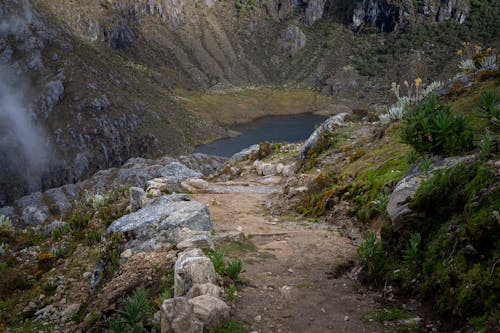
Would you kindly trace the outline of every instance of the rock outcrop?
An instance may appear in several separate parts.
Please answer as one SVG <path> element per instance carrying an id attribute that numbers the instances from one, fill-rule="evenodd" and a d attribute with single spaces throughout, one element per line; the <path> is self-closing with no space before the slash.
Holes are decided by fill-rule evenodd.
<path id="1" fill-rule="evenodd" d="M 42 193 L 38 192 L 23 197 L 16 201 L 11 209 L 13 219 L 20 227 L 27 226 L 35 226 L 42 223 L 53 213 L 63 213 L 69 211 L 73 206 L 75 201 L 84 200 L 86 195 L 93 194 L 104 194 L 113 188 L 121 186 L 129 186 L 136 189 L 131 189 L 131 207 L 133 211 L 142 207 L 141 201 L 144 201 L 144 194 L 140 191 L 149 186 L 151 182 L 161 189 L 156 195 L 161 195 L 163 190 L 182 191 L 181 182 L 186 181 L 186 185 L 201 186 L 202 180 L 196 180 L 192 178 L 206 176 L 223 167 L 226 159 L 202 154 L 193 154 L 180 157 L 176 159 L 167 156 L 157 160 L 138 158 L 129 159 L 122 167 L 102 170 L 90 178 L 81 182 L 66 185 L 48 190 Z M 168 184 L 155 182 L 155 179 L 172 180 Z M 187 167 L 185 163 L 192 168 Z"/>
<path id="2" fill-rule="evenodd" d="M 310 0 L 307 2 L 307 6 L 305 10 L 305 15 L 304 24 L 309 27 L 310 27 L 318 20 L 322 18 L 324 13 L 325 7 L 325 0 Z"/>
<path id="3" fill-rule="evenodd" d="M 443 0 L 413 1 L 401 0 L 397 1 L 377 0 L 364 0 L 362 3 L 356 4 L 352 10 L 351 30 L 358 31 L 366 24 L 375 26 L 382 32 L 391 32 L 398 31 L 405 28 L 410 25 L 419 21 L 438 22 L 453 20 L 461 24 L 465 21 L 469 14 L 470 10 L 470 5 L 468 0 Z"/>
<path id="4" fill-rule="evenodd" d="M 339 114 L 332 116 L 322 123 L 311 135 L 306 141 L 303 146 L 301 150 L 300 157 L 301 159 L 305 159 L 309 150 L 316 145 L 321 135 L 326 131 L 331 132 L 333 131 L 335 127 L 345 127 L 344 118 L 349 114 L 345 113 L 339 113 Z"/>
<path id="5" fill-rule="evenodd" d="M 134 213 L 124 216 L 112 223 L 107 230 L 107 234 L 116 233 L 123 233 L 127 236 L 128 241 L 125 247 L 130 248 L 135 251 L 148 251 L 162 247 L 168 244 L 175 244 L 180 241 L 177 236 L 180 229 L 185 228 L 195 231 L 210 231 L 212 228 L 209 211 L 207 206 L 195 201 L 191 201 L 184 195 L 179 195 L 174 194 L 160 197 L 152 200 L 148 205 Z"/>
<path id="6" fill-rule="evenodd" d="M 403 223 L 407 220 L 416 217 L 414 212 L 408 205 L 410 201 L 414 198 L 416 193 L 422 182 L 434 173 L 439 170 L 451 167 L 464 162 L 472 160 L 474 158 L 473 154 L 468 156 L 449 157 L 444 159 L 434 159 L 432 162 L 432 166 L 426 178 L 418 166 L 414 166 L 403 179 L 398 182 L 394 190 L 391 194 L 387 206 L 386 211 L 393 224 L 397 225 Z"/>
<path id="7" fill-rule="evenodd" d="M 285 33 L 284 40 L 284 47 L 287 52 L 290 56 L 294 56 L 298 52 L 306 46 L 307 38 L 305 34 L 301 31 L 298 26 L 288 27 Z"/>

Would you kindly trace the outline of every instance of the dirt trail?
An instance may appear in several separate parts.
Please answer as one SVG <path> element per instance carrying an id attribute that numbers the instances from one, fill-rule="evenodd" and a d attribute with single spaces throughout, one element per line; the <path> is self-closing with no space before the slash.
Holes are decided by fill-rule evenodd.
<path id="1" fill-rule="evenodd" d="M 233 247 L 227 251 L 229 257 L 237 257 L 244 260 L 246 272 L 242 275 L 247 283 L 239 291 L 239 297 L 233 306 L 234 320 L 244 324 L 248 332 L 358 332 L 382 331 L 373 323 L 367 323 L 362 318 L 368 313 L 377 309 L 374 296 L 360 290 L 357 282 L 344 276 L 339 278 L 335 277 L 335 266 L 355 258 L 356 250 L 349 239 L 341 234 L 335 227 L 290 216 L 271 216 L 268 204 L 280 196 L 279 177 L 259 177 L 247 168 L 241 177 L 232 182 L 210 183 L 210 192 L 193 195 L 193 199 L 208 204 L 216 231 L 242 229 L 246 235 L 250 237 L 250 242 Z"/>

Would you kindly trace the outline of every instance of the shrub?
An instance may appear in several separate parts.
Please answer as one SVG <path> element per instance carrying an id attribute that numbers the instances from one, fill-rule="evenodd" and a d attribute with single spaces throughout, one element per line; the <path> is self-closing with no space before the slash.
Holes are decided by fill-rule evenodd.
<path id="1" fill-rule="evenodd" d="M 415 107 L 408 116 L 406 126 L 403 130 L 401 137 L 403 142 L 411 145 L 417 152 L 450 155 L 466 151 L 472 146 L 472 131 L 465 118 L 461 116 L 451 113 L 450 107 L 437 100 L 436 95 L 432 95 L 427 101 Z"/>
<path id="2" fill-rule="evenodd" d="M 383 265 L 384 246 L 383 246 L 382 242 L 378 241 L 375 233 L 370 233 L 365 240 L 359 247 L 357 251 L 359 260 L 363 264 L 366 269 L 366 273 L 372 276 L 377 273 L 382 269 Z"/>
<path id="3" fill-rule="evenodd" d="M 385 280 L 394 285 L 401 287 L 404 293 L 418 295 L 434 303 L 438 312 L 451 316 L 458 325 L 463 325 L 464 320 L 469 320 L 476 325 L 489 325 L 498 313 L 498 305 L 500 290 L 498 256 L 500 252 L 500 229 L 498 207 L 500 207 L 500 184 L 494 168 L 480 161 L 465 163 L 438 172 L 420 186 L 415 197 L 408 206 L 419 214 L 397 226 L 387 225 L 382 228 L 381 241 L 377 242 L 375 235 L 370 235 L 358 250 L 361 262 L 370 266 L 364 271 L 368 278 L 376 281 Z"/>

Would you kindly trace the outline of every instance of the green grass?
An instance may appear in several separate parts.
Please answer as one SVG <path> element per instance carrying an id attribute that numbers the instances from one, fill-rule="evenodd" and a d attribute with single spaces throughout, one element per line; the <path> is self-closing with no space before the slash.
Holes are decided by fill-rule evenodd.
<path id="1" fill-rule="evenodd" d="M 224 327 L 215 329 L 214 332 L 215 333 L 245 333 L 245 331 L 244 327 L 240 324 L 236 322 L 230 321 Z"/>
<path id="2" fill-rule="evenodd" d="M 223 125 L 229 125 L 237 123 L 247 122 L 266 115 L 277 115 L 298 114 L 320 110 L 333 102 L 328 96 L 320 95 L 312 90 L 304 89 L 280 88 L 258 88 L 256 89 L 244 89 L 240 91 L 235 91 L 215 93 L 192 93 L 184 91 L 178 91 L 179 95 L 183 97 L 187 108 L 205 116 L 214 119 Z"/>
<path id="3" fill-rule="evenodd" d="M 389 321 L 393 321 L 401 319 L 408 319 L 414 317 L 411 313 L 403 309 L 393 307 L 391 308 L 385 308 L 381 310 L 372 312 L 366 315 L 364 319 L 370 320 L 374 320 L 379 323 L 381 323 Z"/>

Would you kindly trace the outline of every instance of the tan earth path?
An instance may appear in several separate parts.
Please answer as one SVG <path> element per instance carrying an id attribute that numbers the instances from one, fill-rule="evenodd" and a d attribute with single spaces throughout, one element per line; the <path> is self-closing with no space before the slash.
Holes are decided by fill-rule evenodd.
<path id="1" fill-rule="evenodd" d="M 242 177 L 230 182 L 211 181 L 208 193 L 193 194 L 193 199 L 208 204 L 216 232 L 239 229 L 249 237 L 249 241 L 225 249 L 229 258 L 241 258 L 244 262 L 244 270 L 243 279 L 246 283 L 239 287 L 238 298 L 233 305 L 233 320 L 243 324 L 248 332 L 318 333 L 325 332 L 379 332 L 384 331 L 374 323 L 369 323 L 363 317 L 368 313 L 378 309 L 373 296 L 361 288 L 358 282 L 347 277 L 336 277 L 334 272 L 337 265 L 355 259 L 356 249 L 348 238 L 333 226 L 314 222 L 300 217 L 286 216 L 272 216 L 269 209 L 270 203 L 281 198 L 280 177 L 260 177 L 248 170 Z"/>

